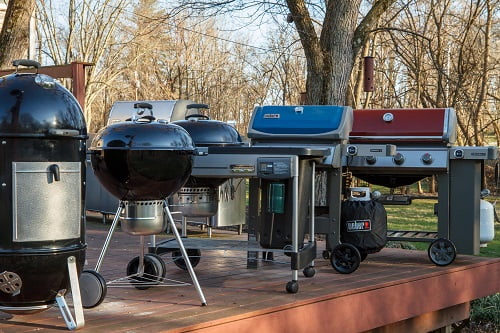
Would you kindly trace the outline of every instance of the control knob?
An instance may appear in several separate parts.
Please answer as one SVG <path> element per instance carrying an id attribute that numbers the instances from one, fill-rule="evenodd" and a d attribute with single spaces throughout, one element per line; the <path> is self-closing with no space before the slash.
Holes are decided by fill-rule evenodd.
<path id="1" fill-rule="evenodd" d="M 367 163 L 367 164 L 371 165 L 374 165 L 375 164 L 377 160 L 375 156 L 367 156 L 365 159 Z"/>
<path id="2" fill-rule="evenodd" d="M 431 154 L 429 153 L 424 153 L 421 158 L 422 162 L 427 165 L 431 164 L 432 162 L 433 164 L 433 158 Z"/>
<path id="3" fill-rule="evenodd" d="M 405 159 L 404 155 L 400 153 L 397 153 L 393 158 L 394 163 L 397 165 L 402 165 L 404 163 Z"/>

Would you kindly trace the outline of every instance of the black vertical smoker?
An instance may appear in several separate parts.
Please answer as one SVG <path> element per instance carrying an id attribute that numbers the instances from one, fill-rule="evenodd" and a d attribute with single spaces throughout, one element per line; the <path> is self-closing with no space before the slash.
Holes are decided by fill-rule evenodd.
<path id="1" fill-rule="evenodd" d="M 69 329 L 80 328 L 83 324 L 83 317 L 78 278 L 85 262 L 85 160 L 87 131 L 83 113 L 77 101 L 72 94 L 53 78 L 38 73 L 39 63 L 28 60 L 15 60 L 16 72 L 0 78 L 0 274 L 0 311 L 16 314 L 27 314 L 45 310 L 57 303 Z M 64 300 L 64 295 L 71 287 L 76 317 L 75 323 Z M 36 67 L 28 73 L 18 73 L 19 66 Z"/>

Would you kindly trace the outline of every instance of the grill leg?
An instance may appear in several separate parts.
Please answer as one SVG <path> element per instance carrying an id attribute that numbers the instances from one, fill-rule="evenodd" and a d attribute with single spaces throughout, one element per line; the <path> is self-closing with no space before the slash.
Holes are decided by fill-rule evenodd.
<path id="1" fill-rule="evenodd" d="M 95 271 L 99 273 L 100 267 L 101 269 L 102 262 L 109 246 L 111 239 L 119 220 L 122 209 L 123 211 L 124 205 L 122 201 L 119 201 L 119 206 L 115 215 L 114 219 L 110 228 L 106 239 L 100 254 L 96 264 Z"/>
<path id="2" fill-rule="evenodd" d="M 71 290 L 73 301 L 73 305 L 75 313 L 75 319 L 74 319 L 68 306 L 63 295 L 63 291 L 59 292 L 56 297 L 56 301 L 58 305 L 61 312 L 63 318 L 69 330 L 75 330 L 83 327 L 85 323 L 84 319 L 82 303 L 77 270 L 76 263 L 76 259 L 73 255 L 67 258 L 68 264 L 68 268 Z"/>
<path id="3" fill-rule="evenodd" d="M 172 231 L 177 241 L 188 271 L 191 277 L 192 281 L 199 296 L 201 301 L 201 305 L 203 306 L 207 305 L 203 292 L 198 282 L 197 278 L 190 261 L 189 257 L 183 244 L 182 239 L 176 227 L 175 223 L 168 207 L 166 201 L 164 201 L 164 210 L 167 215 L 169 222 L 170 222 Z"/>

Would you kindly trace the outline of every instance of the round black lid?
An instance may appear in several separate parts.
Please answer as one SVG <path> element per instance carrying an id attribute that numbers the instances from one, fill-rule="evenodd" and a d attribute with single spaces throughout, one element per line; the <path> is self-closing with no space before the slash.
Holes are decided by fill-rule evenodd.
<path id="1" fill-rule="evenodd" d="M 34 136 L 67 135 L 75 137 L 87 135 L 85 119 L 79 103 L 71 93 L 52 77 L 42 74 L 33 73 L 25 74 L 16 73 L 0 77 L 0 136 Z"/>
<path id="2" fill-rule="evenodd" d="M 196 146 L 216 146 L 239 145 L 243 144 L 241 137 L 237 130 L 232 126 L 222 121 L 210 120 L 206 116 L 200 115 L 191 115 L 186 118 L 188 119 L 173 122 L 173 123 L 182 127 L 190 134 Z"/>
<path id="3" fill-rule="evenodd" d="M 181 127 L 170 123 L 160 122 L 149 119 L 144 120 L 138 119 L 138 120 L 115 123 L 104 128 L 98 132 L 92 141 L 90 150 L 171 150 L 194 151 L 195 147 L 193 141 L 188 132 Z"/>

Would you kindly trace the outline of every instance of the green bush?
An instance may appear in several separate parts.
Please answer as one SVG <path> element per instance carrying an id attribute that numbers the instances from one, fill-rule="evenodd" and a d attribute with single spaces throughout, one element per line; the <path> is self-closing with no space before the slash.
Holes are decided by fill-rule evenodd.
<path id="1" fill-rule="evenodd" d="M 482 324 L 489 323 L 494 326 L 495 331 L 500 329 L 500 293 L 496 293 L 496 294 L 472 301 L 471 306 L 470 321 L 477 324 Z"/>

